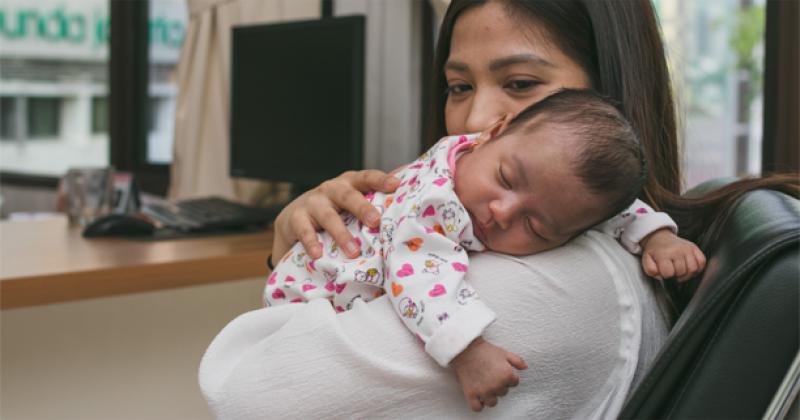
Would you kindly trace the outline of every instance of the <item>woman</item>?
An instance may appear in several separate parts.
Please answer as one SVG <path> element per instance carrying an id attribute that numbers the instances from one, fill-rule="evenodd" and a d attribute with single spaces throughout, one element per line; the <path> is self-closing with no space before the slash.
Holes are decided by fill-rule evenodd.
<path id="1" fill-rule="evenodd" d="M 445 134 L 478 132 L 561 88 L 592 88 L 618 101 L 641 136 L 651 167 L 643 199 L 655 207 L 679 202 L 670 194 L 679 193 L 680 181 L 674 111 L 664 53 L 650 0 L 622 1 L 452 1 L 441 28 L 435 66 L 434 98 L 435 122 L 429 142 Z M 667 332 L 666 318 L 660 313 L 653 285 L 641 277 L 639 264 L 609 239 L 591 232 L 552 252 L 521 259 L 489 253 L 472 257 L 469 279 L 485 301 L 498 312 L 498 321 L 486 331 L 487 339 L 522 356 L 529 364 L 515 390 L 500 389 L 482 403 L 491 408 L 508 392 L 492 414 L 503 417 L 548 418 L 614 418 L 632 386 L 655 355 Z M 400 417 L 462 417 L 470 414 L 453 373 L 434 364 L 405 332 L 385 299 L 380 298 L 337 316 L 325 301 L 250 312 L 231 322 L 211 344 L 200 369 L 200 385 L 211 407 L 219 417 Z M 277 218 L 273 254 L 280 257 L 299 239 L 312 256 L 320 256 L 315 229 L 326 229 L 352 257 L 356 249 L 338 214 L 341 209 L 353 213 L 368 225 L 376 226 L 380 215 L 364 200 L 362 192 L 373 190 L 392 192 L 398 181 L 376 170 L 346 173 L 297 198 Z"/>

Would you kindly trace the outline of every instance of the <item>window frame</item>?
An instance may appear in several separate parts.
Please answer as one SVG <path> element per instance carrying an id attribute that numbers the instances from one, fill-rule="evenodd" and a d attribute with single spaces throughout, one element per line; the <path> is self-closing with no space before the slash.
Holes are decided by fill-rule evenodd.
<path id="1" fill-rule="evenodd" d="M 110 163 L 118 170 L 133 173 L 141 190 L 162 196 L 166 195 L 169 182 L 169 164 L 152 164 L 147 161 L 147 152 L 149 100 L 149 45 L 148 41 L 149 1 L 110 0 L 111 32 L 109 54 L 109 139 Z"/>

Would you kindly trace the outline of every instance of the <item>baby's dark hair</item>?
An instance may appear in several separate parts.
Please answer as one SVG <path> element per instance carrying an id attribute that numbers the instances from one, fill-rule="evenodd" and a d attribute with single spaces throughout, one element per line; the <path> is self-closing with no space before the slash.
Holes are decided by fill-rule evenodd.
<path id="1" fill-rule="evenodd" d="M 591 90 L 563 89 L 524 109 L 509 124 L 507 133 L 526 127 L 526 123 L 532 121 L 538 116 L 543 117 L 537 121 L 543 126 L 554 126 L 577 137 L 579 149 L 575 151 L 575 157 L 572 164 L 577 176 L 591 192 L 610 200 L 602 221 L 626 209 L 638 196 L 646 180 L 647 164 L 641 142 L 631 125 L 616 105 L 610 100 Z"/>

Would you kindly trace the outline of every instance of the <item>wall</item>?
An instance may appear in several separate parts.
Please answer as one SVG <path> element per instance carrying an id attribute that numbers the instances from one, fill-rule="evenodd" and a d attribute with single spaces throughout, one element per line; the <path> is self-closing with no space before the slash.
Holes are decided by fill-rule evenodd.
<path id="1" fill-rule="evenodd" d="M 0 317 L 0 417 L 5 420 L 28 419 L 203 419 L 212 418 L 200 394 L 197 382 L 197 369 L 204 350 L 219 330 L 237 315 L 258 307 L 263 280 L 254 279 L 227 283 L 2 311 Z"/>
<path id="2" fill-rule="evenodd" d="M 0 187 L 0 218 L 7 217 L 10 213 L 17 212 L 51 212 L 56 210 L 56 190 L 53 188 L 25 187 L 2 184 Z"/>
<path id="3" fill-rule="evenodd" d="M 366 15 L 365 100 L 364 157 L 365 167 L 392 170 L 415 159 L 420 152 L 421 115 L 420 106 L 421 84 L 421 1 L 350 0 L 336 0 L 334 14 L 338 16 L 354 14 Z"/>

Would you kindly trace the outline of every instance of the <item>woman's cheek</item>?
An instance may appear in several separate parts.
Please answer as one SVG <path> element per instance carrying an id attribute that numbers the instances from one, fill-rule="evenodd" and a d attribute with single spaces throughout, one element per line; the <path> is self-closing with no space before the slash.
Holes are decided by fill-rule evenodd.
<path id="1" fill-rule="evenodd" d="M 461 102 L 448 100 L 446 103 L 444 112 L 445 116 L 445 127 L 448 135 L 463 134 L 467 133 L 464 128 L 466 119 L 465 110 L 468 108 Z"/>

